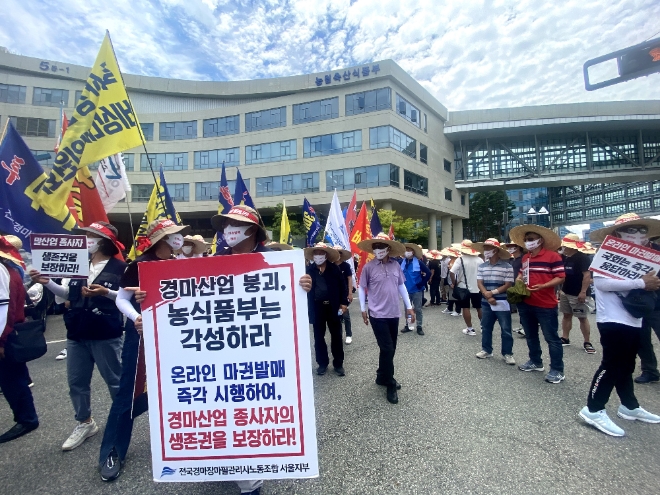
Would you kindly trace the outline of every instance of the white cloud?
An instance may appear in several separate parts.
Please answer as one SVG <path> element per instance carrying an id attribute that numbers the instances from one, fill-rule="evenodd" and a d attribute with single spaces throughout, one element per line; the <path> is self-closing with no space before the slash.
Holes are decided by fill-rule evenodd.
<path id="1" fill-rule="evenodd" d="M 271 0 L 267 2 L 214 0 L 113 1 L 111 8 L 102 0 L 4 0 L 0 44 L 24 55 L 86 65 L 92 64 L 106 28 L 110 30 L 123 71 L 159 77 L 190 79 L 240 80 L 317 72 L 391 57 L 451 110 L 545 104 L 567 102 L 657 98 L 658 74 L 590 93 L 585 91 L 581 66 L 588 59 L 643 41 L 658 30 L 656 21 L 660 16 L 660 4 L 655 0 L 627 0 L 604 2 L 597 0 L 571 0 L 540 4 L 533 0 L 505 1 L 476 1 L 386 0 Z"/>

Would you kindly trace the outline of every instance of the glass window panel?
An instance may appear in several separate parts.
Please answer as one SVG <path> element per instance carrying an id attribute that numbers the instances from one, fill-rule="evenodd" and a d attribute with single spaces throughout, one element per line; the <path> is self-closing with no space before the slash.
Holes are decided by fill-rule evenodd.
<path id="1" fill-rule="evenodd" d="M 21 104 L 25 104 L 26 91 L 26 87 L 17 85 L 0 84 L 0 102 L 6 103 Z"/>

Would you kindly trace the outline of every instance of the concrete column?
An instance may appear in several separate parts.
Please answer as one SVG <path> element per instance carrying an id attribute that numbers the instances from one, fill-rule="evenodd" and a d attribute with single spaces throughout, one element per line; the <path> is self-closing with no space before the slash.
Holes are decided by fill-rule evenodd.
<path id="1" fill-rule="evenodd" d="M 450 247 L 452 235 L 451 228 L 451 216 L 443 216 L 441 219 L 441 230 L 442 228 L 441 236 L 442 248 Z"/>
<path id="2" fill-rule="evenodd" d="M 463 239 L 463 220 L 459 218 L 454 218 L 453 221 L 453 232 L 454 242 L 456 242 L 460 243 Z"/>
<path id="3" fill-rule="evenodd" d="M 384 202 L 382 205 L 382 209 L 387 210 L 392 210 L 392 203 L 390 202 Z"/>
<path id="4" fill-rule="evenodd" d="M 437 235 L 436 222 L 437 220 L 436 213 L 429 213 L 428 216 L 429 229 L 428 240 L 428 248 L 429 250 L 433 249 L 437 249 Z"/>

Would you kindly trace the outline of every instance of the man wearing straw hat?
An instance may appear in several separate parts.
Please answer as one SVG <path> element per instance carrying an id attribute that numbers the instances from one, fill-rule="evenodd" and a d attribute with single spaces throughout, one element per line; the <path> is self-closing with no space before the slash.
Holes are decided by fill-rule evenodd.
<path id="1" fill-rule="evenodd" d="M 577 234 L 569 233 L 562 240 L 561 246 L 563 250 L 562 258 L 564 262 L 565 277 L 560 294 L 559 310 L 563 314 L 562 325 L 562 343 L 564 347 L 570 345 L 569 335 L 572 328 L 572 322 L 573 316 L 577 317 L 584 340 L 583 346 L 586 353 L 593 355 L 596 351 L 590 341 L 590 326 L 588 318 L 590 310 L 586 303 L 589 287 L 591 283 L 591 273 L 589 269 L 592 260 L 585 252 L 586 244 L 582 242 Z"/>
<path id="2" fill-rule="evenodd" d="M 352 261 L 353 255 L 350 251 L 342 249 L 340 245 L 335 245 L 332 247 L 339 252 L 340 258 L 335 262 L 340 269 L 342 275 L 346 281 L 348 306 L 353 302 L 353 274 L 350 266 L 348 260 Z M 340 320 L 344 322 L 346 336 L 345 343 L 349 346 L 352 342 L 352 329 L 350 315 L 350 311 L 344 311 Z"/>
<path id="3" fill-rule="evenodd" d="M 483 253 L 485 262 L 478 266 L 477 283 L 482 296 L 482 350 L 476 354 L 476 358 L 483 359 L 492 358 L 493 352 L 492 337 L 495 321 L 499 322 L 501 330 L 501 348 L 504 361 L 509 365 L 516 365 L 513 356 L 513 343 L 510 307 L 506 297 L 506 290 L 514 284 L 513 267 L 506 261 L 511 256 L 506 249 L 497 239 L 490 238 L 482 243 L 475 243 L 473 247 Z"/>
<path id="4" fill-rule="evenodd" d="M 422 261 L 423 255 L 422 249 L 419 245 L 411 243 L 404 243 L 405 250 L 404 257 L 400 263 L 405 279 L 406 288 L 416 314 L 416 328 L 418 335 L 424 335 L 422 326 L 423 322 L 423 296 L 425 287 L 430 278 L 431 272 L 424 262 Z M 406 325 L 401 332 L 402 334 L 413 331 Z"/>
<path id="5" fill-rule="evenodd" d="M 331 350 L 333 358 L 333 365 L 335 373 L 341 377 L 345 376 L 343 365 L 344 356 L 340 318 L 347 310 L 348 302 L 347 297 L 346 282 L 340 268 L 335 264 L 340 258 L 340 253 L 331 246 L 324 243 L 317 243 L 316 245 L 304 249 L 305 259 L 314 262 L 307 267 L 307 274 L 312 278 L 312 290 L 308 292 L 308 308 L 309 318 L 314 330 L 314 344 L 318 375 L 325 375 L 329 363 L 328 350 L 325 340 L 326 326 L 329 331 L 331 339 Z"/>
<path id="6" fill-rule="evenodd" d="M 479 256 L 480 252 L 474 249 L 470 240 L 465 239 L 461 243 L 458 249 L 462 255 L 454 264 L 450 272 L 452 283 L 460 288 L 468 289 L 469 293 L 469 298 L 461 302 L 457 300 L 457 310 L 461 308 L 463 318 L 467 326 L 463 331 L 464 334 L 470 336 L 477 336 L 472 324 L 472 319 L 470 309 L 471 306 L 477 310 L 479 321 L 482 317 L 482 311 L 481 296 L 477 282 L 477 273 L 478 267 L 484 262 Z"/>
<path id="7" fill-rule="evenodd" d="M 394 377 L 394 357 L 396 349 L 400 310 L 399 296 L 403 299 L 407 314 L 413 324 L 415 321 L 415 314 L 409 299 L 404 276 L 400 266 L 393 258 L 404 256 L 405 248 L 401 243 L 391 240 L 385 233 L 380 233 L 374 238 L 361 241 L 358 245 L 359 249 L 374 254 L 375 258 L 364 266 L 360 278 L 358 291 L 363 320 L 366 326 L 370 323 L 380 349 L 379 366 L 377 373 L 376 383 L 387 387 L 387 400 L 393 404 L 399 403 L 397 390 L 401 388 Z M 365 289 L 369 295 L 369 306 L 367 314 L 366 294 Z"/>
<path id="8" fill-rule="evenodd" d="M 180 251 L 177 255 L 177 259 L 186 259 L 203 257 L 204 254 L 210 245 L 204 239 L 201 235 L 186 235 L 184 238 L 184 243 Z"/>
<path id="9" fill-rule="evenodd" d="M 546 382 L 557 384 L 564 380 L 563 346 L 558 334 L 558 303 L 555 293 L 555 287 L 563 282 L 565 277 L 563 261 L 557 251 L 561 244 L 561 239 L 553 230 L 537 225 L 521 225 L 510 230 L 510 237 L 516 245 L 524 245 L 528 252 L 523 257 L 523 266 L 519 276 L 525 283 L 531 294 L 525 301 L 518 304 L 518 309 L 529 350 L 529 360 L 518 368 L 522 371 L 530 372 L 535 371 L 544 372 L 538 329 L 539 325 L 548 344 L 551 363 L 550 370 L 545 377 Z"/>

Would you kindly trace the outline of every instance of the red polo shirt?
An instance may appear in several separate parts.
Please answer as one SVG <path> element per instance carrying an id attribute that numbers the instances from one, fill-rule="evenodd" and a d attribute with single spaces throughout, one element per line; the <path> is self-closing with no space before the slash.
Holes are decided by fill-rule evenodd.
<path id="1" fill-rule="evenodd" d="M 546 283 L 557 277 L 561 278 L 565 278 L 563 260 L 559 254 L 542 248 L 538 254 L 532 257 L 530 253 L 523 255 L 522 269 L 523 277 L 528 287 Z M 553 308 L 557 306 L 558 302 L 555 293 L 555 287 L 548 287 L 548 288 L 532 292 L 530 296 L 525 299 L 525 303 L 534 306 L 545 308 Z"/>

